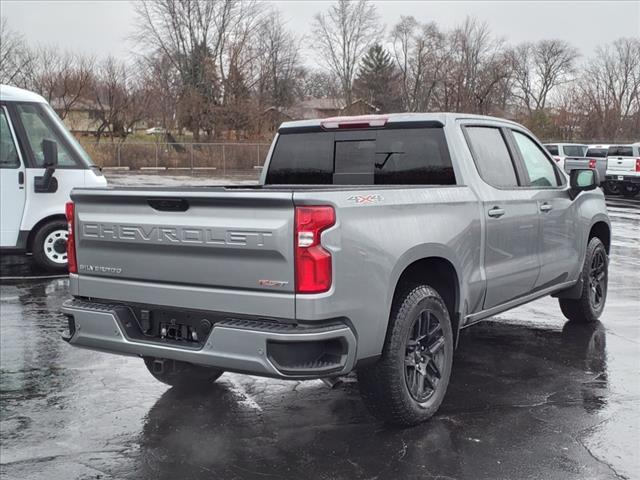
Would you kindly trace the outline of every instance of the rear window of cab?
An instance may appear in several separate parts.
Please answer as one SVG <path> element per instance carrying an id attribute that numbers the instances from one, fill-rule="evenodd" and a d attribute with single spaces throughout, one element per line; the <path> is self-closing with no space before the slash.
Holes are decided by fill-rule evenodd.
<path id="1" fill-rule="evenodd" d="M 268 169 L 266 183 L 275 185 L 456 185 L 456 180 L 443 129 L 430 127 L 426 128 L 365 129 L 359 130 L 323 131 L 281 133 L 276 143 Z"/>

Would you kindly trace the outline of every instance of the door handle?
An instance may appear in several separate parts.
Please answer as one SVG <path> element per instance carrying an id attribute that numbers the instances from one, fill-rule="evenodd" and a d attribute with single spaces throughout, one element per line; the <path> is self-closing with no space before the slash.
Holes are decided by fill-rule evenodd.
<path id="1" fill-rule="evenodd" d="M 495 206 L 487 212 L 489 216 L 494 218 L 498 218 L 504 215 L 505 214 L 505 210 L 499 207 Z"/>
<path id="2" fill-rule="evenodd" d="M 18 181 L 19 185 L 24 185 L 24 172 L 22 171 L 20 171 L 18 175 Z"/>
<path id="3" fill-rule="evenodd" d="M 547 203 L 543 203 L 539 208 L 541 212 L 548 212 L 552 210 L 553 208 L 553 206 Z"/>

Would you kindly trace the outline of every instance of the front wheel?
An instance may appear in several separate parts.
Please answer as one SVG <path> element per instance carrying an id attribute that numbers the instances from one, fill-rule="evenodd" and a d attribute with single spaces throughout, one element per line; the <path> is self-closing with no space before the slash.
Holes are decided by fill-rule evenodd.
<path id="1" fill-rule="evenodd" d="M 589 241 L 581 275 L 582 287 L 581 296 L 577 299 L 559 299 L 560 308 L 564 316 L 570 321 L 580 323 L 588 323 L 595 322 L 601 315 L 605 305 L 608 286 L 608 257 L 605 246 L 599 238 L 595 237 Z"/>
<path id="2" fill-rule="evenodd" d="M 148 357 L 144 357 L 145 365 L 152 376 L 161 382 L 174 387 L 185 389 L 189 388 L 193 389 L 209 386 L 225 372 L 219 369 L 173 360 Z"/>
<path id="3" fill-rule="evenodd" d="M 61 220 L 54 220 L 43 224 L 36 233 L 33 240 L 32 249 L 33 258 L 39 266 L 48 271 L 61 273 L 67 271 L 67 249 L 68 227 L 66 222 Z"/>
<path id="4" fill-rule="evenodd" d="M 448 385 L 452 367 L 453 351 L 453 334 L 448 311 L 439 293 L 428 285 L 420 285 L 405 289 L 404 293 L 398 296 L 393 304 L 389 328 L 381 358 L 376 364 L 358 369 L 358 383 L 364 401 L 373 414 L 387 423 L 402 426 L 416 425 L 427 420 L 436 412 L 443 400 Z"/>

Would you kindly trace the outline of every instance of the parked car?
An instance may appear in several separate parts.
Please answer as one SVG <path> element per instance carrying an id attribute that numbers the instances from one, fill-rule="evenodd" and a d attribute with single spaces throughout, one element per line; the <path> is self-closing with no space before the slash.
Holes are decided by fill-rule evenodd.
<path id="1" fill-rule="evenodd" d="M 106 186 L 107 182 L 98 168 L 93 165 L 91 159 L 65 127 L 54 111 L 40 95 L 10 86 L 0 85 L 0 209 L 0 247 L 4 253 L 31 253 L 38 264 L 47 270 L 67 272 L 67 258 L 66 243 L 68 234 L 65 216 L 65 205 L 72 187 Z"/>
<path id="2" fill-rule="evenodd" d="M 553 157 L 553 158 L 558 164 L 561 170 L 564 170 L 566 157 L 584 157 L 589 146 L 582 144 L 560 143 L 544 144 L 547 150 Z"/>
<path id="3" fill-rule="evenodd" d="M 628 197 L 635 197 L 640 191 L 640 142 L 629 145 L 611 145 L 608 150 L 607 157 L 607 168 L 604 187 L 606 192 L 612 194 L 621 194 Z"/>
<path id="4" fill-rule="evenodd" d="M 75 346 L 140 357 L 156 379 L 179 388 L 208 384 L 227 371 L 289 379 L 333 378 L 357 370 L 359 386 L 366 404 L 385 422 L 403 425 L 419 424 L 435 413 L 445 396 L 460 329 L 546 295 L 558 296 L 562 313 L 572 322 L 593 322 L 600 316 L 606 301 L 610 225 L 604 199 L 593 170 L 573 170 L 568 180 L 531 132 L 516 123 L 491 117 L 451 114 L 396 114 L 288 122 L 279 127 L 258 186 L 76 189 L 68 206 L 70 290 L 74 298 L 64 303 L 63 312 L 69 316 L 68 342 Z"/>
<path id="5" fill-rule="evenodd" d="M 604 184 L 604 180 L 606 175 L 607 165 L 607 158 L 608 145 L 591 145 L 588 148 L 584 156 L 573 156 L 565 157 L 564 166 L 564 171 L 567 173 L 574 169 L 584 169 L 588 168 L 596 170 L 598 174 L 599 181 Z"/>

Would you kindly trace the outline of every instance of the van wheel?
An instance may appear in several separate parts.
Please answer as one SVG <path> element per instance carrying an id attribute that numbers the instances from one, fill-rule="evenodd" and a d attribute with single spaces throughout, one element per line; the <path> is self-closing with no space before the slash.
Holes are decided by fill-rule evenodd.
<path id="1" fill-rule="evenodd" d="M 381 359 L 376 364 L 358 369 L 358 383 L 364 402 L 374 415 L 387 423 L 402 426 L 416 425 L 429 419 L 437 410 L 442 402 L 448 385 L 452 367 L 453 353 L 453 335 L 449 314 L 443 300 L 436 290 L 427 285 L 418 285 L 407 289 L 394 302 L 390 319 L 390 324 Z"/>
<path id="2" fill-rule="evenodd" d="M 55 272 L 67 272 L 67 250 L 68 226 L 66 222 L 62 220 L 53 220 L 46 223 L 38 229 L 34 237 L 32 245 L 32 252 L 34 260 L 39 266 L 48 271 Z"/>
<path id="3" fill-rule="evenodd" d="M 582 282 L 582 290 L 580 298 L 576 299 L 566 299 L 560 298 L 559 302 L 562 313 L 569 321 L 580 323 L 586 323 L 595 322 L 601 315 L 605 305 L 608 285 L 608 256 L 604 245 L 599 238 L 593 237 L 589 242 L 581 276 Z"/>
<path id="4" fill-rule="evenodd" d="M 144 357 L 145 365 L 152 376 L 161 382 L 174 387 L 185 389 L 195 389 L 205 387 L 219 378 L 224 372 L 223 370 L 174 360 L 149 357 Z"/>

